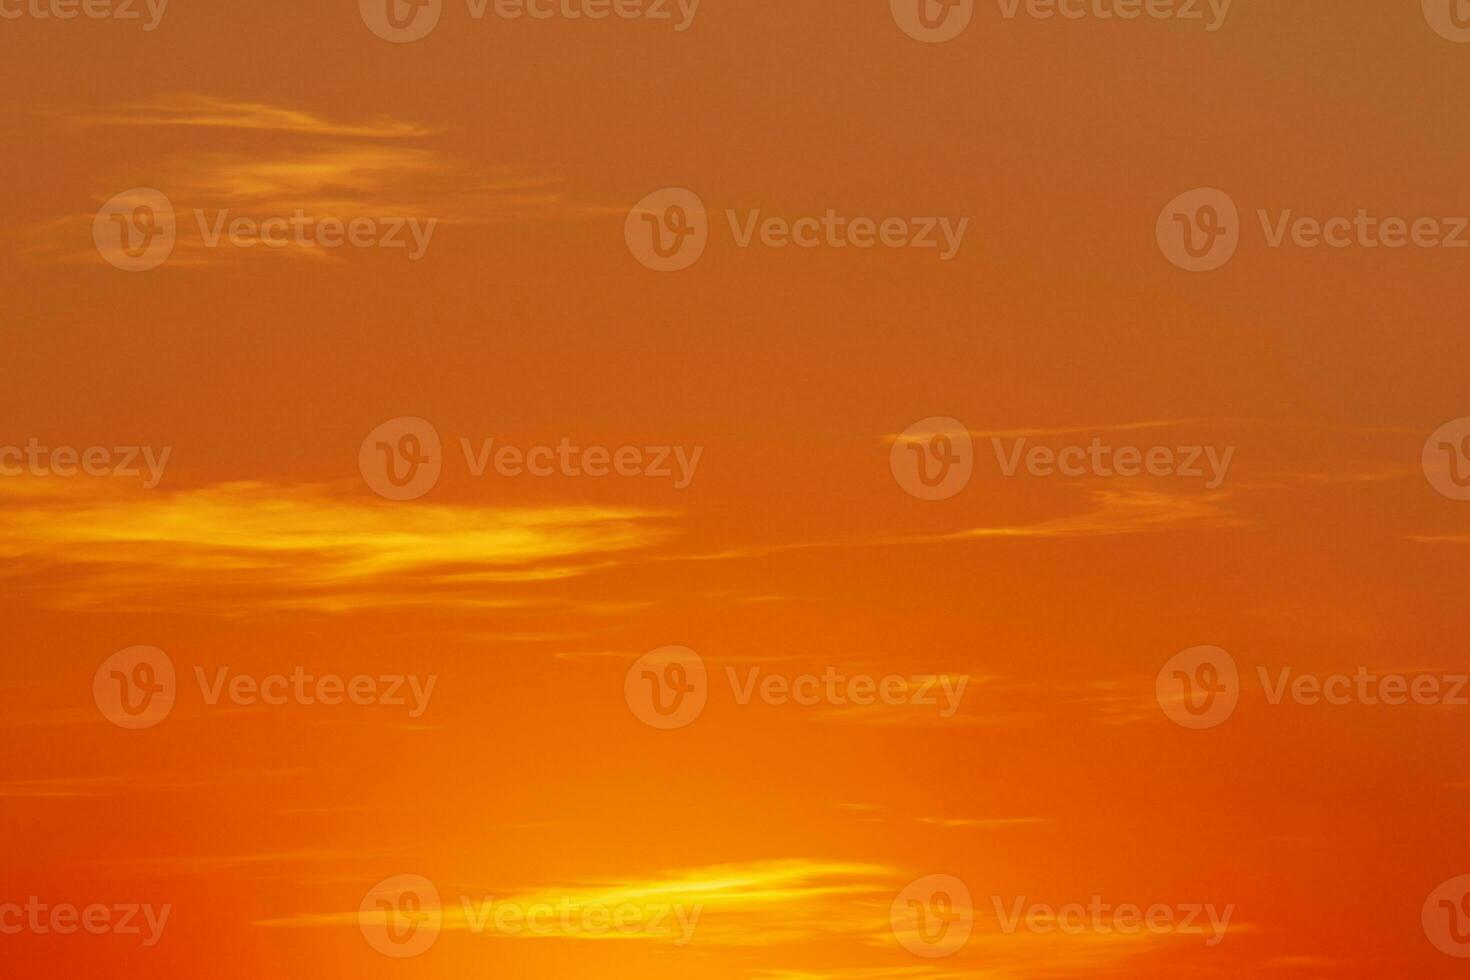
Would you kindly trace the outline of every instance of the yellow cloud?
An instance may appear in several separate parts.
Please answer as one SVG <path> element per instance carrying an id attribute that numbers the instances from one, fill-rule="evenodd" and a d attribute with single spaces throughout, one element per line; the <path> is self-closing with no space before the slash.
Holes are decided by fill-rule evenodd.
<path id="1" fill-rule="evenodd" d="M 536 907 L 635 907 L 644 911 L 647 923 L 660 908 L 683 909 L 685 926 L 692 922 L 695 941 L 702 945 L 739 946 L 801 941 L 835 935 L 861 935 L 886 922 L 887 903 L 900 877 L 895 869 L 865 863 L 805 860 L 774 860 L 693 868 L 635 881 L 587 881 L 507 889 L 441 889 L 442 929 L 509 938 L 636 938 L 664 941 L 681 928 L 674 913 L 664 919 L 669 929 L 624 932 L 586 928 L 578 914 L 569 922 L 557 916 L 547 917 L 539 929 L 497 930 L 493 909 L 503 905 L 526 911 Z M 271 927 L 356 926 L 360 912 L 354 911 L 307 913 L 255 923 Z"/>
<path id="2" fill-rule="evenodd" d="M 673 532 L 661 522 L 669 514 L 646 510 L 589 506 L 507 508 L 454 504 L 391 504 L 323 487 L 240 482 L 173 492 L 113 489 L 116 483 L 42 478 L 0 481 L 0 556 L 10 558 L 10 574 L 19 575 L 43 565 L 76 578 L 67 588 L 46 590 L 51 600 L 66 605 L 135 608 L 299 608 L 337 610 L 392 605 L 510 608 L 538 604 L 532 599 L 495 592 L 495 586 L 571 577 L 614 562 L 618 556 L 662 542 Z"/>

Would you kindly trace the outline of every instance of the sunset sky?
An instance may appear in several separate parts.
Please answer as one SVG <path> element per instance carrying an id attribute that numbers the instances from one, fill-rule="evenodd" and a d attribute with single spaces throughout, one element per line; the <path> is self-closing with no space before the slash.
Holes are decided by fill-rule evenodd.
<path id="1" fill-rule="evenodd" d="M 541 0 L 548 18 L 476 16 L 464 2 L 201 3 L 133 4 L 139 19 L 37 16 L 53 0 L 0 0 L 0 355 L 0 602 L 6 626 L 0 669 L 0 975 L 26 977 L 606 978 L 613 980 L 1042 980 L 1049 978 L 1431 978 L 1465 976 L 1470 958 L 1470 691 L 1462 632 L 1470 521 L 1470 336 L 1464 328 L 1470 248 L 1272 245 L 1282 219 L 1428 218 L 1466 240 L 1470 42 L 1436 0 L 1248 0 L 1191 2 L 1204 19 L 1098 17 L 1130 0 L 1071 0 L 1084 17 L 1039 17 L 1025 1 L 923 2 L 922 18 L 972 17 L 951 40 L 926 39 L 901 0 L 659 2 L 670 17 L 566 17 L 598 0 Z M 1228 928 L 1065 929 L 1011 910 L 1093 904 L 1229 911 Z M 1271 687 L 1289 675 L 1435 678 L 1439 703 L 1313 703 Z M 168 907 L 159 934 L 8 928 L 33 895 L 46 905 Z M 827 214 L 931 233 L 938 246 L 772 245 L 763 218 L 816 228 Z M 1167 685 L 1216 677 L 1174 657 L 1205 646 L 1233 659 L 1229 717 L 1194 727 Z M 1229 200 L 1234 257 L 1193 273 L 1165 233 L 1178 213 L 1204 227 L 1200 201 Z M 495 928 L 499 907 L 633 909 L 627 930 L 547 917 L 542 928 Z M 301 213 L 314 230 L 368 220 L 373 245 L 249 241 Z M 372 704 L 299 697 L 295 676 L 373 679 Z M 663 258 L 638 233 L 688 229 L 704 251 Z M 127 684 L 169 683 L 155 716 L 131 714 Z M 1090 445 L 1172 462 L 1099 469 Z M 419 40 L 387 41 L 375 29 L 436 13 Z M 417 881 L 433 883 L 442 911 L 401 902 Z M 1026 463 L 1034 447 L 1080 463 L 1076 473 Z M 860 677 L 891 698 L 830 696 Z M 249 694 L 273 676 L 283 704 Z"/>

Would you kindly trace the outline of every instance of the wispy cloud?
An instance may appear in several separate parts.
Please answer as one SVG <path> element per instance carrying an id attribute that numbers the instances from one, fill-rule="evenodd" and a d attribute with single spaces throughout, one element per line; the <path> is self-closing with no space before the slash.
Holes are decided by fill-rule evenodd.
<path id="1" fill-rule="evenodd" d="M 1232 494 L 1227 491 L 1175 491 L 1127 486 L 1085 490 L 1084 495 L 1090 506 L 1079 511 L 1042 521 L 976 525 L 953 530 L 906 534 L 869 534 L 815 541 L 739 546 L 702 553 L 665 555 L 662 560 L 681 561 L 737 560 L 764 557 L 782 552 L 814 549 L 913 546 L 990 539 L 1039 539 L 1129 535 L 1175 531 L 1214 530 L 1247 526 L 1252 522 L 1227 506 Z"/>
<path id="2" fill-rule="evenodd" d="M 209 787 L 237 785 L 244 781 L 302 774 L 311 771 L 304 769 L 278 770 L 219 771 L 205 775 L 142 773 L 51 777 L 0 781 L 0 798 L 58 799 L 103 797 L 127 794 L 198 790 Z M 92 715 L 100 721 L 101 717 L 94 711 Z"/>
<path id="3" fill-rule="evenodd" d="M 476 909 L 486 901 L 527 907 L 539 905 L 664 906 L 699 907 L 697 934 L 700 945 L 742 946 L 801 941 L 835 935 L 869 933 L 879 921 L 886 921 L 886 901 L 901 876 L 895 869 L 866 863 L 793 859 L 698 867 L 632 880 L 595 879 L 529 886 L 461 888 L 456 894 L 444 894 L 442 929 L 459 931 L 477 928 Z M 353 910 L 307 913 L 255 923 L 271 927 L 356 926 L 360 912 Z M 487 931 L 488 935 L 594 938 L 627 938 L 619 932 L 589 933 L 550 917 L 545 930 L 515 934 Z M 656 933 L 642 933 L 641 938 L 664 939 Z"/>
<path id="4" fill-rule="evenodd" d="M 324 248 L 312 234 L 281 231 L 279 221 L 301 218 L 303 228 L 324 220 L 346 223 L 356 219 L 417 222 L 416 249 L 422 249 L 438 225 L 538 219 L 578 219 L 602 214 L 606 209 L 574 201 L 555 178 L 529 175 L 501 162 L 487 165 L 463 160 L 422 143 L 433 132 L 417 123 L 388 119 L 344 123 L 299 109 L 199 95 L 175 95 L 98 111 L 47 113 L 65 123 L 84 126 L 199 127 L 252 133 L 251 144 L 220 151 L 162 154 L 158 160 L 133 160 L 131 171 L 101 179 L 93 198 L 99 207 L 127 187 L 145 187 L 163 194 L 174 213 L 157 215 L 162 223 L 171 220 L 177 237 L 167 267 L 188 269 L 267 256 L 342 261 L 351 250 Z M 27 251 L 37 259 L 65 262 L 96 262 L 91 231 L 95 211 L 70 214 L 30 229 Z M 218 247 L 218 236 L 240 219 L 278 222 L 267 238 L 241 224 L 231 235 L 245 247 Z M 393 235 L 407 247 L 414 225 Z"/>
<path id="5" fill-rule="evenodd" d="M 96 110 L 50 113 L 74 124 L 86 126 L 179 126 L 263 131 L 341 137 L 397 139 L 427 135 L 431 130 L 417 124 L 391 119 L 345 122 L 328 119 L 312 112 L 261 103 L 229 99 L 193 93 L 177 93 Z"/>
<path id="6" fill-rule="evenodd" d="M 999 829 L 1048 823 L 1050 821 L 1044 818 L 1024 817 L 1000 818 L 982 818 L 918 817 L 916 822 L 948 829 Z"/>
<path id="7" fill-rule="evenodd" d="M 387 605 L 512 608 L 536 605 L 537 600 L 498 587 L 576 577 L 669 539 L 668 513 L 641 509 L 588 506 L 506 508 L 451 504 L 390 505 L 323 486 L 240 482 L 172 492 L 103 489 L 116 484 L 45 478 L 0 482 L 0 555 L 9 559 L 7 574 L 22 578 L 44 567 L 72 579 L 67 588 L 36 591 L 37 598 L 70 607 L 248 610 L 268 607 L 339 611 Z"/>

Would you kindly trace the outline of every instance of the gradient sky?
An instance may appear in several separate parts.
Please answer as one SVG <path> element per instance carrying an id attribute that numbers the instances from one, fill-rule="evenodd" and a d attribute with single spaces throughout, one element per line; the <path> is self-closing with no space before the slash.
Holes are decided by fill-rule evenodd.
<path id="1" fill-rule="evenodd" d="M 1006 18 L 988 2 L 954 41 L 926 45 L 899 31 L 885 0 L 776 4 L 704 0 L 689 31 L 650 21 L 473 20 L 452 0 L 433 34 L 401 46 L 374 37 L 351 4 L 171 2 L 156 31 L 125 21 L 0 19 L 2 445 L 170 447 L 165 478 L 0 476 L 1 656 L 0 902 L 171 904 L 156 947 L 129 936 L 0 935 L 0 964 L 16 976 L 604 977 L 646 980 L 1453 977 L 1466 968 L 1427 939 L 1420 909 L 1440 883 L 1470 872 L 1467 707 L 1268 704 L 1255 671 L 1454 673 L 1468 669 L 1461 638 L 1470 505 L 1434 492 L 1420 463 L 1430 433 L 1469 412 L 1465 252 L 1267 247 L 1254 213 L 1446 217 L 1470 213 L 1462 107 L 1470 50 L 1431 31 L 1418 0 L 1236 0 L 1220 31 L 1181 21 Z M 207 249 L 184 225 L 170 261 L 144 274 L 115 270 L 93 247 L 93 216 L 116 193 L 155 187 L 181 211 L 438 218 L 423 259 L 384 249 Z M 459 897 L 701 904 L 693 938 L 475 935 Z M 961 251 L 737 248 L 724 211 L 969 218 Z M 433 701 L 419 718 L 387 706 L 208 706 L 192 679 L 225 666 L 238 673 L 434 674 Z M 724 671 L 823 672 L 969 677 L 960 709 L 737 704 Z M 1024 436 L 1034 444 L 1232 447 L 1227 479 L 1003 476 L 990 445 Z M 694 480 L 470 475 L 459 439 L 479 444 L 703 447 Z M 991 902 L 1234 905 L 1228 936 L 1005 933 Z M 1243 216 L 1239 252 L 1217 272 L 1187 274 L 1161 255 L 1154 224 L 1166 202 L 1197 186 L 1226 189 Z M 665 186 L 695 190 L 715 220 L 705 255 L 678 274 L 645 270 L 623 240 L 628 209 Z M 1204 643 L 1227 649 L 1241 668 L 1240 708 L 1218 729 L 1187 731 L 1160 710 L 1155 675 L 1175 653 Z M 375 425 L 403 415 L 429 419 L 444 441 L 442 478 L 420 500 L 387 502 L 364 484 L 358 447 Z M 687 729 L 655 731 L 629 710 L 623 680 L 637 657 L 672 644 L 696 650 L 712 674 L 708 707 Z M 383 957 L 363 938 L 357 909 L 376 883 L 406 873 L 432 879 L 447 905 L 441 936 L 423 956 Z M 135 644 L 165 650 L 182 682 L 170 717 L 141 732 L 110 725 L 91 696 L 99 664 Z M 890 903 L 913 880 L 942 873 L 965 881 L 975 904 L 970 942 L 946 958 L 911 955 L 890 926 Z M 889 470 L 897 434 L 936 415 L 961 420 L 974 442 L 974 478 L 948 500 L 915 500 Z"/>

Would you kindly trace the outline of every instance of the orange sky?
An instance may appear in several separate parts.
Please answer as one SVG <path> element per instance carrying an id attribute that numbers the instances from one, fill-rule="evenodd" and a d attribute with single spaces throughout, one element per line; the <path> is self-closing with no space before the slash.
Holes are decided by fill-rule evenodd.
<path id="1" fill-rule="evenodd" d="M 1418 2 L 1234 1 L 1218 31 L 1194 20 L 1041 18 L 976 1 L 970 26 L 944 44 L 907 37 L 884 0 L 768 5 L 702 0 L 687 31 L 655 19 L 475 18 L 456 0 L 420 41 L 376 38 L 353 3 L 168 4 L 160 21 L 36 18 L 29 0 L 0 0 L 2 162 L 0 476 L 5 760 L 0 770 L 0 972 L 20 976 L 592 977 L 685 980 L 1435 977 L 1464 975 L 1468 904 L 1466 706 L 1271 703 L 1279 672 L 1450 678 L 1470 670 L 1459 638 L 1470 509 L 1420 457 L 1442 424 L 1466 416 L 1465 254 L 1450 248 L 1272 247 L 1257 215 L 1441 218 L 1470 214 L 1459 112 L 1470 48 L 1435 34 Z M 289 219 L 298 208 L 314 217 L 434 220 L 424 250 L 208 244 L 193 215 Z M 797 218 L 967 220 L 958 249 L 740 246 L 728 215 Z M 1005 473 L 1004 455 L 1029 447 L 1207 447 L 1229 463 L 1211 476 Z M 1155 237 L 1164 205 L 1193 188 L 1220 188 L 1238 209 L 1238 251 L 1214 272 L 1176 269 Z M 669 447 L 670 477 L 472 472 L 486 439 L 514 447 Z M 209 700 L 218 677 L 433 677 L 406 705 Z M 1006 928 L 1014 906 L 1090 904 L 1231 909 L 1227 931 Z M 128 273 L 93 238 L 115 196 L 143 187 L 174 207 L 178 240 L 161 266 Z M 640 265 L 635 204 L 669 187 L 702 203 L 708 244 L 689 268 L 661 273 Z M 1207 644 L 1239 667 L 1228 720 L 1192 731 L 1156 684 L 1173 656 Z M 167 717 L 136 731 L 108 721 L 109 657 L 142 645 L 164 652 L 178 687 Z M 5 906 L 35 897 L 48 904 L 169 906 L 160 936 L 8 931 Z M 741 703 L 750 679 L 834 674 L 930 690 L 937 704 Z M 483 928 L 488 903 L 667 910 L 670 928 Z M 438 435 L 437 480 L 412 499 L 387 500 L 371 466 L 384 422 L 396 450 L 407 417 Z M 123 476 L 2 471 L 30 441 L 49 447 L 148 447 L 159 478 Z M 407 874 L 432 882 L 443 904 L 429 948 L 405 957 L 371 910 Z M 943 499 L 918 499 L 900 465 L 937 417 L 969 452 L 970 478 Z M 702 710 L 682 728 L 655 728 L 636 692 L 678 660 L 671 645 L 699 655 Z M 895 910 L 936 874 L 964 883 L 963 941 L 931 943 Z"/>

